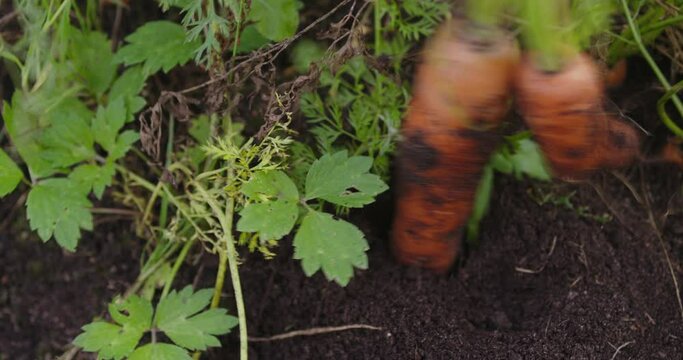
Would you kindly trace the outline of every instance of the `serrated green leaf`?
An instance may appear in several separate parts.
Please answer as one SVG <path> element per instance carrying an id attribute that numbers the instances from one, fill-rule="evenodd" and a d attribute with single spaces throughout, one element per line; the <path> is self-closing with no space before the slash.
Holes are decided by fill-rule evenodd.
<path id="1" fill-rule="evenodd" d="M 80 122 L 80 118 L 85 116 L 84 112 L 89 112 L 83 105 L 79 106 L 73 103 L 81 103 L 77 99 L 41 88 L 41 90 L 30 93 L 16 91 L 12 98 L 12 104 L 4 103 L 3 116 L 7 130 L 22 159 L 27 165 L 32 178 L 39 178 L 51 175 L 59 170 L 59 166 L 50 160 L 45 158 L 46 148 L 40 141 L 45 129 L 49 128 L 54 118 L 61 122 L 63 118 Z M 68 162 L 58 156 L 53 156 L 62 163 Z M 61 141 L 57 135 L 52 138 L 56 143 Z M 62 149 L 68 154 L 71 150 L 68 146 Z M 71 109 L 71 111 L 59 111 L 62 107 Z M 62 116 L 53 116 L 54 112 Z"/>
<path id="2" fill-rule="evenodd" d="M 154 321 L 157 327 L 165 333 L 174 343 L 191 350 L 204 350 L 208 347 L 221 346 L 215 335 L 221 335 L 229 332 L 238 322 L 236 318 L 227 314 L 225 309 L 213 309 L 201 312 L 211 301 L 213 289 L 204 289 L 193 293 L 190 285 L 179 292 L 173 291 L 160 301 Z"/>
<path id="3" fill-rule="evenodd" d="M 167 72 L 178 65 L 183 65 L 193 57 L 195 51 L 201 44 L 197 41 L 186 41 L 185 29 L 178 24 L 168 21 L 151 21 L 138 28 L 134 33 L 126 37 L 127 44 L 118 51 L 115 56 L 115 61 L 129 65 L 143 63 L 143 73 L 147 75 L 152 74 L 160 70 Z"/>
<path id="4" fill-rule="evenodd" d="M 262 240 L 277 240 L 289 233 L 293 228 L 298 217 L 298 193 L 296 186 L 288 176 L 283 171 L 262 171 L 256 173 L 248 182 L 243 185 L 241 191 L 255 203 L 248 203 L 240 213 L 240 219 L 237 224 L 237 230 L 241 232 L 257 232 Z"/>
<path id="5" fill-rule="evenodd" d="M 374 201 L 375 196 L 387 190 L 388 186 L 378 176 L 368 172 L 372 165 L 372 159 L 364 156 L 356 156 L 348 157 L 346 151 L 341 151 L 334 154 L 326 154 L 312 164 L 306 178 L 306 201 L 318 198 L 338 205 L 350 207 L 361 207 Z"/>
<path id="6" fill-rule="evenodd" d="M 20 169 L 8 155 L 0 148 L 0 197 L 3 197 L 8 194 L 12 192 L 17 186 L 23 177 L 23 173 Z"/>
<path id="7" fill-rule="evenodd" d="M 202 145 L 210 139 L 211 135 L 211 125 L 209 117 L 205 115 L 201 115 L 193 120 L 190 127 L 188 131 L 198 144 Z"/>
<path id="8" fill-rule="evenodd" d="M 52 178 L 44 181 L 34 186 L 29 193 L 27 200 L 27 215 L 32 230 L 37 231 L 41 239 L 45 242 L 54 236 L 59 245 L 70 251 L 74 251 L 80 237 L 80 229 L 93 230 L 92 217 L 89 209 L 92 205 L 87 198 L 87 193 L 81 188 L 77 182 L 64 178 Z"/>
<path id="9" fill-rule="evenodd" d="M 249 19 L 256 23 L 256 29 L 266 38 L 273 41 L 281 41 L 295 34 L 299 24 L 299 15 L 298 10 L 301 4 L 296 0 L 252 0 L 251 7 L 249 15 Z"/>
<path id="10" fill-rule="evenodd" d="M 152 344 L 148 344 L 138 348 L 128 357 L 128 360 L 190 360 L 192 359 L 186 350 L 175 345 L 162 343 L 156 343 Z"/>
<path id="11" fill-rule="evenodd" d="M 53 167 L 64 168 L 83 161 L 94 159 L 95 155 L 93 134 L 89 126 L 92 116 L 92 112 L 86 108 L 84 104 L 76 99 L 68 99 L 53 109 L 47 114 L 48 120 L 51 125 L 40 136 L 39 141 L 43 148 L 40 154 L 41 157 L 51 163 Z"/>
<path id="12" fill-rule="evenodd" d="M 74 339 L 73 343 L 89 352 L 98 352 L 98 359 L 122 359 L 133 352 L 145 332 L 151 328 L 153 308 L 150 302 L 133 294 L 121 304 L 109 304 L 109 312 L 112 318 L 117 324 L 100 321 L 93 322 L 83 327 L 84 332 Z"/>
<path id="13" fill-rule="evenodd" d="M 88 89 L 93 93 L 97 95 L 103 94 L 109 87 L 116 73 L 117 66 L 113 59 L 113 54 L 111 50 L 111 44 L 106 35 L 100 32 L 93 31 L 89 32 L 82 32 L 74 28 L 70 31 L 71 40 L 70 45 L 71 59 L 76 72 L 81 76 Z"/>
<path id="14" fill-rule="evenodd" d="M 106 187 L 110 185 L 115 174 L 115 169 L 113 163 L 106 163 L 105 165 L 99 166 L 91 164 L 83 164 L 74 169 L 69 176 L 69 178 L 78 183 L 80 186 L 88 191 L 92 190 L 97 198 L 100 199 Z"/>
<path id="15" fill-rule="evenodd" d="M 120 98 L 124 100 L 125 106 L 127 110 L 125 120 L 126 123 L 130 122 L 135 119 L 134 114 L 141 110 L 146 103 L 144 98 L 138 96 L 144 87 L 147 77 L 143 74 L 141 66 L 136 66 L 126 70 L 122 75 L 115 80 L 109 93 L 109 104 Z"/>
<path id="16" fill-rule="evenodd" d="M 294 258 L 302 261 L 303 270 L 307 276 L 311 276 L 321 268 L 328 280 L 335 281 L 342 286 L 346 286 L 353 275 L 353 268 L 367 269 L 368 261 L 366 254 L 368 246 L 363 234 L 355 225 L 342 220 L 335 220 L 330 214 L 314 211 L 310 211 L 304 218 L 300 227 L 294 239 L 294 245 L 295 249 Z"/>
<path id="17" fill-rule="evenodd" d="M 276 197 L 282 199 L 298 201 L 299 195 L 295 185 L 284 172 L 277 170 L 271 171 L 260 171 L 254 174 L 250 180 L 242 186 L 241 191 L 252 200 L 257 200 Z"/>
<path id="18" fill-rule="evenodd" d="M 128 69 L 120 76 L 115 80 L 109 92 L 109 102 L 113 101 L 119 98 L 123 98 L 136 96 L 141 92 L 144 87 L 147 77 L 143 74 L 141 66 L 135 66 Z"/>
<path id="19" fill-rule="evenodd" d="M 126 109 L 124 99 L 120 97 L 109 103 L 106 107 L 100 106 L 92 123 L 92 131 L 95 135 L 95 141 L 103 147 L 107 152 L 111 152 L 115 146 L 119 132 L 125 124 L 126 116 Z"/>
<path id="20" fill-rule="evenodd" d="M 108 160 L 113 161 L 123 157 L 129 150 L 134 143 L 138 141 L 140 137 L 138 133 L 132 130 L 127 130 L 118 135 L 116 143 L 114 147 L 109 153 Z"/>

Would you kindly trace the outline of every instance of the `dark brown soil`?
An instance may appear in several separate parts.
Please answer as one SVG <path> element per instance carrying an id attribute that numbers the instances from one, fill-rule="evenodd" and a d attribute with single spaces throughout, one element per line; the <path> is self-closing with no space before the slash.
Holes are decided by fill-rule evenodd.
<path id="1" fill-rule="evenodd" d="M 579 190 L 572 203 L 589 206 L 591 215 L 613 211 L 614 219 L 604 224 L 557 205 L 538 205 L 527 192 L 540 185 L 501 178 L 491 212 L 484 224 L 480 247 L 472 247 L 454 272 L 444 277 L 395 264 L 384 242 L 391 212 L 388 197 L 367 211 L 356 214 L 354 221 L 366 229 L 371 243 L 370 269 L 359 273 L 345 289 L 326 281 L 320 274 L 306 279 L 298 262 L 291 260 L 291 245 L 287 240 L 274 260 L 264 260 L 258 255 L 247 256 L 241 269 L 251 336 L 267 336 L 290 331 L 326 326 L 365 324 L 383 328 L 379 331 L 364 329 L 250 344 L 251 359 L 578 359 L 611 358 L 621 348 L 614 359 L 674 359 L 683 357 L 683 323 L 673 281 L 664 250 L 668 252 L 679 283 L 683 282 L 679 265 L 683 254 L 683 215 L 673 213 L 662 219 L 666 209 L 680 209 L 681 172 L 673 168 L 651 167 L 631 170 L 629 183 L 639 195 L 649 193 L 652 210 L 662 229 L 662 243 L 648 221 L 648 213 L 623 183 L 610 174 L 599 176 L 590 183 L 544 187 L 558 196 Z M 136 273 L 138 249 L 130 243 L 128 235 L 115 235 L 112 225 L 100 225 L 95 234 L 86 236 L 78 253 L 66 254 L 52 244 L 43 244 L 21 232 L 0 235 L 0 280 L 0 359 L 34 359 L 59 354 L 84 324 L 105 311 L 107 301 L 132 281 Z M 211 359 L 236 358 L 236 335 L 224 339 L 224 350 L 211 352 Z M 233 303 L 229 288 L 224 303 Z"/>
<path id="2" fill-rule="evenodd" d="M 614 359 L 674 359 L 683 357 L 683 320 L 663 248 L 668 251 L 676 268 L 678 283 L 682 280 L 679 265 L 683 245 L 683 218 L 674 215 L 667 219 L 662 244 L 647 221 L 647 213 L 620 181 L 608 175 L 594 183 L 620 218 L 604 224 L 580 217 L 576 212 L 549 205 L 539 206 L 526 193 L 534 185 L 503 181 L 485 225 L 480 247 L 470 251 L 461 267 L 448 276 L 439 276 L 399 266 L 393 262 L 383 241 L 372 240 L 369 271 L 360 272 L 345 289 L 329 283 L 320 275 L 307 279 L 296 262 L 287 259 L 289 251 L 270 262 L 250 258 L 242 269 L 251 335 L 263 336 L 315 327 L 360 324 L 382 327 L 383 331 L 357 330 L 264 343 L 253 343 L 250 347 L 254 359 L 576 359 L 611 358 L 621 348 Z M 680 175 L 677 171 L 649 168 L 645 170 L 654 192 L 655 206 L 664 204 L 680 189 Z M 589 205 L 595 214 L 609 211 L 592 185 L 571 186 L 579 191 L 573 202 Z M 385 237 L 380 228 L 370 238 Z M 238 345 L 234 342 L 225 346 L 234 350 Z M 561 187 L 553 190 L 560 193 L 570 191 Z"/>

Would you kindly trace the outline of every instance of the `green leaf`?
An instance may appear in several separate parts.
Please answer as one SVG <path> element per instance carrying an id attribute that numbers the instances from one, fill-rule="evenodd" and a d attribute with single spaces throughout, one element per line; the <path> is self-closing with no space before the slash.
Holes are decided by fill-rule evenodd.
<path id="1" fill-rule="evenodd" d="M 299 42 L 293 47 L 291 55 L 291 60 L 294 66 L 299 73 L 307 73 L 312 63 L 319 60 L 324 56 L 326 48 L 320 43 L 309 39 L 304 39 Z"/>
<path id="2" fill-rule="evenodd" d="M 82 127 L 83 121 L 90 121 L 92 114 L 77 98 L 70 96 L 70 92 L 64 93 L 42 89 L 31 93 L 15 92 L 12 98 L 12 105 L 4 103 L 3 116 L 8 133 L 22 159 L 27 164 L 31 178 L 39 178 L 51 175 L 58 171 L 60 166 L 77 162 L 88 157 L 91 135 L 85 134 L 81 140 L 69 133 L 69 129 L 73 128 L 80 133 L 86 132 Z M 57 129 L 49 130 L 53 133 L 43 138 L 44 134 L 53 122 L 59 122 Z M 67 132 L 65 139 L 59 135 L 64 132 Z"/>
<path id="3" fill-rule="evenodd" d="M 34 186 L 29 193 L 27 200 L 27 215 L 32 230 L 37 231 L 41 239 L 45 242 L 54 236 L 59 245 L 70 251 L 74 251 L 80 237 L 80 229 L 93 230 L 92 217 L 89 209 L 91 205 L 87 198 L 87 193 L 81 188 L 77 182 L 63 178 L 52 178 L 44 181 Z"/>
<path id="4" fill-rule="evenodd" d="M 48 161 L 55 167 L 64 168 L 83 161 L 94 159 L 95 155 L 93 133 L 90 128 L 90 123 L 92 116 L 91 111 L 86 108 L 84 104 L 76 99 L 68 99 L 53 109 L 47 114 L 48 120 L 51 125 L 40 136 L 39 141 L 43 148 L 39 156 Z"/>
<path id="5" fill-rule="evenodd" d="M 120 98 L 136 96 L 141 92 L 144 87 L 147 77 L 143 74 L 141 66 L 136 66 L 127 69 L 122 75 L 115 80 L 109 92 L 109 98 L 110 102 Z"/>
<path id="6" fill-rule="evenodd" d="M 134 120 L 134 114 L 141 110 L 146 103 L 144 98 L 138 96 L 144 87 L 147 77 L 143 74 L 141 66 L 136 66 L 126 70 L 121 76 L 116 79 L 109 93 L 109 104 L 121 98 L 123 99 L 127 110 L 125 120 L 126 123 Z"/>
<path id="7" fill-rule="evenodd" d="M 227 333 L 238 323 L 237 318 L 227 315 L 226 309 L 212 309 L 200 312 L 210 303 L 213 291 L 212 289 L 204 289 L 193 293 L 190 285 L 178 293 L 174 290 L 159 302 L 154 323 L 161 330 L 175 343 L 190 350 L 204 350 L 211 346 L 216 347 L 221 345 L 215 335 L 221 335 Z"/>
<path id="8" fill-rule="evenodd" d="M 261 239 L 266 240 L 277 240 L 289 233 L 293 228 L 298 217 L 298 206 L 299 194 L 293 181 L 282 171 L 262 171 L 254 174 L 252 178 L 242 186 L 241 191 L 253 201 L 258 203 L 248 203 L 240 213 L 241 217 L 237 224 L 237 230 L 241 232 L 258 232 Z"/>
<path id="9" fill-rule="evenodd" d="M 90 164 L 83 164 L 74 169 L 69 176 L 69 178 L 78 183 L 81 187 L 89 192 L 92 190 L 97 198 L 101 199 L 103 193 L 105 188 L 110 185 L 115 174 L 115 169 L 113 163 L 106 163 L 105 165 L 101 166 Z"/>
<path id="10" fill-rule="evenodd" d="M 120 49 L 115 56 L 115 61 L 129 65 L 143 63 L 143 74 L 149 75 L 161 70 L 167 72 L 178 65 L 182 65 L 192 59 L 195 51 L 200 45 L 198 41 L 186 41 L 186 34 L 183 27 L 170 21 L 151 21 L 138 28 L 134 33 L 126 37 L 128 44 Z"/>
<path id="11" fill-rule="evenodd" d="M 263 36 L 257 29 L 256 25 L 249 25 L 243 29 L 240 35 L 240 41 L 237 47 L 237 51 L 240 53 L 251 52 L 249 51 L 255 50 L 269 43 L 271 41 Z"/>
<path id="12" fill-rule="evenodd" d="M 117 324 L 100 321 L 93 322 L 83 327 L 84 331 L 72 342 L 78 346 L 89 352 L 98 352 L 98 359 L 121 359 L 131 354 L 146 331 L 150 329 L 153 313 L 153 308 L 150 302 L 132 294 L 127 300 L 120 304 L 109 304 L 109 312 L 112 318 Z"/>
<path id="13" fill-rule="evenodd" d="M 513 165 L 515 174 L 520 179 L 522 175 L 526 175 L 536 179 L 546 181 L 551 179 L 551 178 L 544 161 L 545 161 L 539 146 L 535 142 L 530 139 L 522 139 L 517 142 L 517 148 L 513 155 L 509 158 Z"/>
<path id="14" fill-rule="evenodd" d="M 481 179 L 476 190 L 474 204 L 472 213 L 470 216 L 467 226 L 467 239 L 471 242 L 476 242 L 479 235 L 479 226 L 481 221 L 487 212 L 489 207 L 494 181 L 494 173 L 493 168 L 488 164 L 484 169 Z"/>
<path id="15" fill-rule="evenodd" d="M 125 156 L 125 155 L 134 143 L 138 141 L 140 137 L 138 133 L 132 130 L 126 130 L 119 135 L 113 149 L 109 152 L 108 161 L 114 161 Z"/>
<path id="16" fill-rule="evenodd" d="M 23 177 L 23 173 L 20 169 L 8 155 L 0 148 L 0 197 L 3 197 L 8 194 L 12 192 L 17 186 Z"/>
<path id="17" fill-rule="evenodd" d="M 88 32 L 82 32 L 72 27 L 70 45 L 71 59 L 76 72 L 82 77 L 88 89 L 93 93 L 97 95 L 103 94 L 109 87 L 116 73 L 117 66 L 113 59 L 113 54 L 111 50 L 111 43 L 104 33 L 94 31 Z"/>
<path id="18" fill-rule="evenodd" d="M 378 176 L 368 172 L 372 165 L 372 159 L 364 156 L 356 156 L 348 157 L 346 151 L 341 151 L 334 154 L 326 154 L 312 164 L 306 178 L 306 200 L 318 198 L 338 205 L 350 207 L 361 207 L 374 201 L 375 196 L 387 190 L 388 186 Z"/>
<path id="19" fill-rule="evenodd" d="M 330 214 L 314 211 L 310 211 L 304 218 L 294 240 L 295 251 L 294 258 L 302 260 L 302 266 L 306 276 L 311 276 L 321 268 L 328 280 L 335 281 L 342 286 L 347 285 L 353 274 L 353 268 L 367 269 L 368 261 L 366 254 L 368 246 L 363 234 L 357 227 L 345 221 L 334 219 Z"/>
<path id="20" fill-rule="evenodd" d="M 156 343 L 152 344 L 148 344 L 138 348 L 128 357 L 128 360 L 191 360 L 191 358 L 186 350 L 175 345 L 162 343 Z"/>
<path id="21" fill-rule="evenodd" d="M 209 117 L 205 115 L 201 115 L 193 120 L 189 129 L 189 133 L 195 140 L 199 144 L 203 144 L 210 140 L 211 134 L 211 125 Z"/>
<path id="22" fill-rule="evenodd" d="M 292 36 L 295 34 L 299 24 L 299 11 L 300 3 L 296 0 L 252 0 L 251 7 L 249 15 L 249 19 L 256 22 L 256 29 L 266 38 L 273 41 L 280 41 Z"/>
<path id="23" fill-rule="evenodd" d="M 97 114 L 92 123 L 92 131 L 95 135 L 95 139 L 107 152 L 111 152 L 115 147 L 119 131 L 121 130 L 125 123 L 126 117 L 126 109 L 123 98 L 120 97 L 109 103 L 106 107 L 100 106 L 98 109 Z"/>

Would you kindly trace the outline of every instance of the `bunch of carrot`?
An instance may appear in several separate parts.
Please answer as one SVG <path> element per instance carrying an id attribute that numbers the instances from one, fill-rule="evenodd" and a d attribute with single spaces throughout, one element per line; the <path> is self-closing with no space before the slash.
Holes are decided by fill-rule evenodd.
<path id="1" fill-rule="evenodd" d="M 582 177 L 600 168 L 625 166 L 635 159 L 639 151 L 639 135 L 633 127 L 609 115 L 603 107 L 605 89 L 603 73 L 589 56 L 570 47 L 559 46 L 521 53 L 514 37 L 497 26 L 496 0 L 470 0 L 468 18 L 451 20 L 441 27 L 426 46 L 422 63 L 418 66 L 414 82 L 413 98 L 402 127 L 402 140 L 397 158 L 396 189 L 397 199 L 392 235 L 394 252 L 400 262 L 427 268 L 437 272 L 445 272 L 451 267 L 458 254 L 463 228 L 470 214 L 481 173 L 499 138 L 499 126 L 508 113 L 514 93 L 519 110 L 541 147 L 554 175 L 560 177 Z M 553 1 L 533 1 L 542 11 L 527 13 L 531 24 L 552 12 L 542 8 Z M 489 6 L 487 16 L 481 16 L 481 6 Z M 547 31 L 537 22 L 534 30 Z"/>

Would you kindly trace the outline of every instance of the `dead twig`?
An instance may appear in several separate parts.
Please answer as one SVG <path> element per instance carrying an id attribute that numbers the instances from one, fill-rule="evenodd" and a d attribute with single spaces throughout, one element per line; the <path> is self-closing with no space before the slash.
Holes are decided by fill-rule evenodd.
<path id="1" fill-rule="evenodd" d="M 324 327 L 320 327 L 303 330 L 298 330 L 284 333 L 268 337 L 260 337 L 248 336 L 248 342 L 267 342 L 283 340 L 301 336 L 310 336 L 345 331 L 349 330 L 362 329 L 377 331 L 382 331 L 382 328 L 364 324 L 351 324 L 351 325 Z"/>
<path id="2" fill-rule="evenodd" d="M 621 350 L 625 347 L 633 343 L 635 343 L 635 341 L 630 341 L 620 345 L 618 348 L 617 347 L 615 352 L 611 358 L 611 360 L 614 360 Z M 610 344 L 613 348 L 615 348 L 614 346 Z"/>

